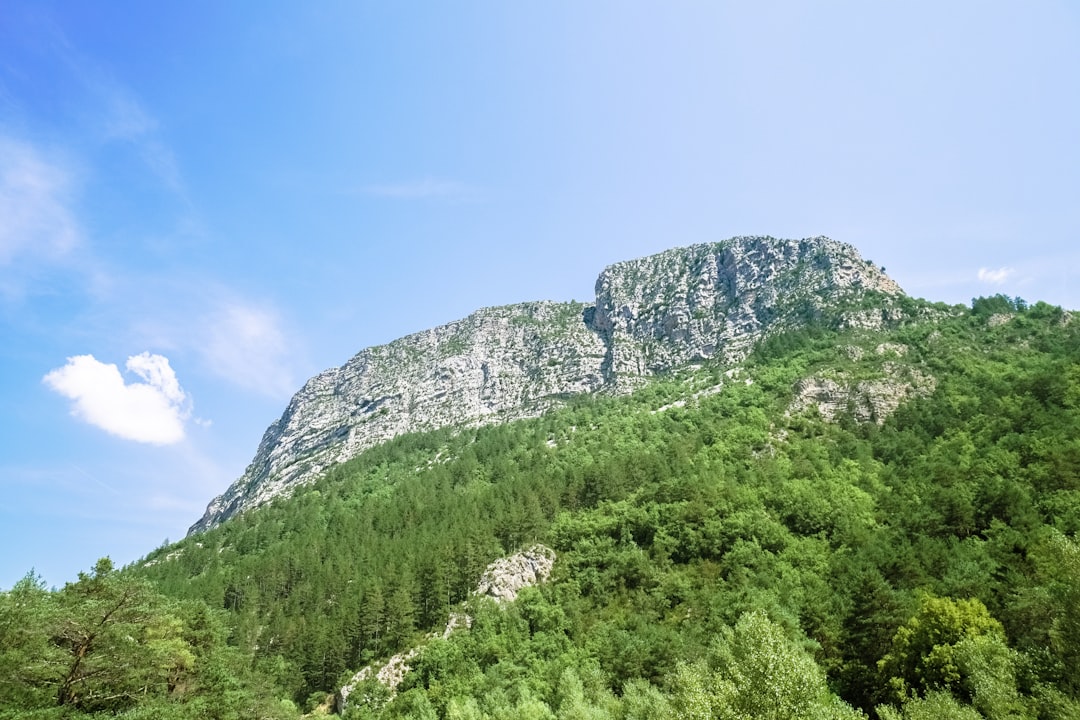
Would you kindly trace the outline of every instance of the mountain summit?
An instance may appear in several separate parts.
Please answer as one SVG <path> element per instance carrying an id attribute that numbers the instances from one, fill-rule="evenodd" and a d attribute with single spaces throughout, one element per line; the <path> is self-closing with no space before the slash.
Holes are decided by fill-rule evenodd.
<path id="1" fill-rule="evenodd" d="M 323 471 L 399 434 L 456 425 L 502 422 L 537 415 L 577 394 L 597 392 L 622 393 L 639 386 L 645 378 L 711 359 L 734 362 L 746 356 L 761 338 L 798 327 L 823 313 L 845 308 L 842 323 L 880 328 L 892 311 L 887 299 L 904 294 L 899 286 L 849 245 L 822 237 L 783 241 L 765 237 L 739 237 L 715 243 L 695 245 L 611 265 L 598 276 L 594 304 L 544 301 L 482 309 L 463 319 L 361 351 L 341 367 L 315 375 L 295 394 L 282 416 L 267 428 L 254 458 L 243 475 L 209 505 L 190 533 L 200 532 L 316 479 Z M 853 309 L 868 294 L 887 301 Z"/>

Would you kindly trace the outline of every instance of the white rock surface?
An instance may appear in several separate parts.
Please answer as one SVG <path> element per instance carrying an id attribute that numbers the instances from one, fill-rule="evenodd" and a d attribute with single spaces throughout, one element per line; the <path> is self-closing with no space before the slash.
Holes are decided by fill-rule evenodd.
<path id="1" fill-rule="evenodd" d="M 555 559 L 555 552 L 539 544 L 509 557 L 497 560 L 488 566 L 482 576 L 473 595 L 490 597 L 501 603 L 514 601 L 519 591 L 526 587 L 530 587 L 547 580 L 550 575 Z"/>
<path id="2" fill-rule="evenodd" d="M 829 421 L 836 421 L 843 413 L 850 413 L 858 422 L 874 422 L 880 425 L 904 402 L 912 398 L 929 396 L 936 388 L 936 379 L 921 369 L 886 361 L 882 366 L 884 377 L 854 381 L 841 372 L 833 377 L 814 376 L 804 379 L 796 385 L 794 398 L 787 412 L 798 413 L 812 407 L 816 408 L 821 417 Z M 891 348 L 891 352 L 902 354 L 897 348 Z"/>
<path id="3" fill-rule="evenodd" d="M 891 296 L 903 294 L 899 286 L 850 246 L 821 237 L 801 240 L 743 237 L 717 243 L 697 245 L 609 266 L 598 276 L 595 304 L 539 302 L 483 309 L 462 320 L 362 351 L 341 367 L 316 375 L 293 397 L 281 418 L 266 430 L 255 457 L 241 478 L 211 502 L 191 532 L 200 532 L 310 482 L 332 466 L 399 434 L 456 425 L 498 422 L 538 415 L 573 395 L 598 391 L 626 392 L 641 384 L 646 377 L 714 357 L 737 362 L 766 334 L 803 325 L 812 316 L 843 299 L 857 299 L 868 290 Z M 847 322 L 857 327 L 879 327 L 899 310 L 887 308 L 853 312 Z"/>

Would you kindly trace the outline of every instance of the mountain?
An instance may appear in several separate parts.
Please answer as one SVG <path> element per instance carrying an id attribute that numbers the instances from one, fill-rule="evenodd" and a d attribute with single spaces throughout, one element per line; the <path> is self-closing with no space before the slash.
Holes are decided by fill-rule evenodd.
<path id="1" fill-rule="evenodd" d="M 536 302 L 482 309 L 464 319 L 359 352 L 342 367 L 328 370 L 309 380 L 290 402 L 283 415 L 266 430 L 256 454 L 243 475 L 209 505 L 190 533 L 201 532 L 313 481 L 331 467 L 397 435 L 445 427 L 496 423 L 536 416 L 574 396 L 592 393 L 622 394 L 641 386 L 647 378 L 714 359 L 729 362 L 745 357 L 762 338 L 799 327 L 843 306 L 841 325 L 879 328 L 898 312 L 890 300 L 904 295 L 898 285 L 850 246 L 822 237 L 783 241 L 766 237 L 740 237 L 716 243 L 695 245 L 609 266 L 598 277 L 594 304 Z"/>
<path id="2" fill-rule="evenodd" d="M 106 559 L 61 590 L 50 592 L 31 575 L 0 599 L 0 717 L 298 719 L 330 711 L 336 693 L 345 720 L 572 718 L 752 717 L 917 720 L 921 718 L 1071 720 L 1080 717 L 1080 339 L 1080 322 L 1061 308 L 999 295 L 949 307 L 858 283 L 838 290 L 845 274 L 831 262 L 776 275 L 791 281 L 780 293 L 758 285 L 762 321 L 752 348 L 716 344 L 709 360 L 685 326 L 648 330 L 643 319 L 653 297 L 681 296 L 656 281 L 613 288 L 612 277 L 634 278 L 634 263 L 687 290 L 720 245 L 676 251 L 608 269 L 601 289 L 617 298 L 567 312 L 602 341 L 599 389 L 559 397 L 538 389 L 529 399 L 551 410 L 505 423 L 496 415 L 399 435 L 368 448 L 266 504 L 153 552 L 121 571 Z M 493 567 L 547 580 L 519 590 L 511 603 L 486 598 Z M 651 342 L 653 363 L 619 375 L 618 362 Z M 526 337 L 566 338 L 568 331 L 537 323 Z M 803 243 L 761 242 L 780 256 Z M 552 317 L 552 305 L 537 304 L 532 317 Z"/>

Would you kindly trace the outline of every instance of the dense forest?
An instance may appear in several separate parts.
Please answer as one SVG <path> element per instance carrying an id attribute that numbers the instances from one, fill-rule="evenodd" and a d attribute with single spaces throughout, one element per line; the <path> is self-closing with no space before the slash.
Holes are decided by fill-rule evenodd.
<path id="1" fill-rule="evenodd" d="M 205 533 L 157 549 L 130 567 L 116 570 L 107 559 L 63 588 L 49 591 L 32 574 L 0 597 L 0 718 L 286 718 L 323 711 L 327 698 L 360 667 L 422 642 L 412 670 L 394 695 L 370 680 L 345 711 L 347 718 L 908 718 L 1079 718 L 1080 706 L 1080 324 L 1059 308 L 996 295 L 959 308 L 903 299 L 903 315 L 884 331 L 846 327 L 839 313 L 764 342 L 738 367 L 703 365 L 655 380 L 629 396 L 583 396 L 538 419 L 399 437 L 333 469 L 315 484 Z M 932 390 L 909 398 L 890 416 L 857 422 L 854 411 L 832 417 L 791 404 L 802 380 L 817 376 L 851 388 L 915 372 L 933 379 Z M 557 551 L 553 577 L 506 607 L 469 597 L 486 564 L 535 541 Z M 463 602 L 474 620 L 471 629 L 427 640 Z"/>

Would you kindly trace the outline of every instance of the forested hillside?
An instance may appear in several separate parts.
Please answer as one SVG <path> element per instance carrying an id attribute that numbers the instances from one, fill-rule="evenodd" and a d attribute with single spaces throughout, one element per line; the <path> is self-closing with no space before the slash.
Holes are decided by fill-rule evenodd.
<path id="1" fill-rule="evenodd" d="M 367 451 L 293 496 L 156 551 L 122 572 L 104 561 L 74 584 L 49 593 L 31 576 L 0 598 L 0 717 L 79 717 L 97 714 L 163 718 L 293 717 L 315 709 L 361 666 L 418 643 L 467 601 L 473 627 L 427 642 L 395 696 L 371 682 L 345 712 L 353 718 L 1040 718 L 1080 718 L 1080 324 L 1056 307 L 997 296 L 955 308 L 904 299 L 902 315 L 886 330 L 856 329 L 825 313 L 804 329 L 768 339 L 737 367 L 704 364 L 658 378 L 629 397 L 584 396 L 543 417 L 501 425 L 403 436 Z M 487 562 L 538 540 L 557 552 L 552 580 L 502 608 L 467 597 Z M 834 393 L 830 403 L 797 401 L 809 381 Z"/>

